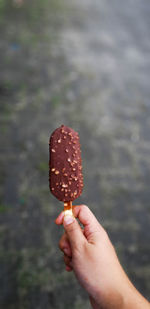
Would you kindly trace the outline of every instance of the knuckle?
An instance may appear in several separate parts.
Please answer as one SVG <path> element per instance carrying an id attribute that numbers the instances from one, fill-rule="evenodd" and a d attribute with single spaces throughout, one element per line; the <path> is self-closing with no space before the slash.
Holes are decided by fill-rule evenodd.
<path id="1" fill-rule="evenodd" d="M 82 208 L 87 211 L 88 210 L 89 210 L 88 206 L 84 204 L 83 203 Z"/>
<path id="2" fill-rule="evenodd" d="M 90 215 L 92 214 L 92 213 L 88 206 L 86 205 L 82 205 L 82 210 L 84 213 L 84 214 L 88 215 L 86 214 Z"/>

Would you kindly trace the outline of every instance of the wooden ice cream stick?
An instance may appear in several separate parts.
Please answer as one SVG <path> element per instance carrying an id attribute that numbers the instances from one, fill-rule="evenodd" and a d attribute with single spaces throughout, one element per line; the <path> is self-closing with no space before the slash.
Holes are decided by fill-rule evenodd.
<path id="1" fill-rule="evenodd" d="M 64 213 L 65 217 L 67 215 L 75 216 L 73 215 L 72 206 L 72 201 L 68 201 L 70 202 L 64 202 Z"/>

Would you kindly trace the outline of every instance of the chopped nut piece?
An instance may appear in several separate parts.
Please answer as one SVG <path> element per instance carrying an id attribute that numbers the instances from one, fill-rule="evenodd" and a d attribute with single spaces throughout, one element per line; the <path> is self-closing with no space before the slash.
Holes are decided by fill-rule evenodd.
<path id="1" fill-rule="evenodd" d="M 61 143 L 61 139 L 60 139 L 56 142 Z"/>
<path id="2" fill-rule="evenodd" d="M 63 167 L 62 172 L 64 172 L 66 168 L 64 168 Z"/>
<path id="3" fill-rule="evenodd" d="M 61 191 L 64 191 L 64 188 L 61 188 Z"/>
<path id="4" fill-rule="evenodd" d="M 57 171 L 56 169 L 55 174 L 58 175 L 59 173 L 58 169 Z"/>
<path id="5" fill-rule="evenodd" d="M 76 171 L 76 168 L 74 168 L 71 170 Z"/>
<path id="6" fill-rule="evenodd" d="M 66 149 L 65 150 L 68 154 L 68 149 Z"/>
<path id="7" fill-rule="evenodd" d="M 52 168 L 51 171 L 54 172 L 55 170 L 55 168 Z"/>
<path id="8" fill-rule="evenodd" d="M 50 189 L 53 191 L 54 191 L 54 188 Z"/>
<path id="9" fill-rule="evenodd" d="M 64 134 L 63 139 L 66 139 L 66 136 Z"/>
<path id="10" fill-rule="evenodd" d="M 51 151 L 54 152 L 55 152 L 55 149 L 52 148 Z"/>
<path id="11" fill-rule="evenodd" d="M 71 162 L 71 159 L 69 158 L 66 160 L 69 162 Z"/>
<path id="12" fill-rule="evenodd" d="M 69 175 L 66 173 L 63 175 L 66 177 Z"/>
<path id="13" fill-rule="evenodd" d="M 63 182 L 62 187 L 64 188 L 68 187 L 68 184 L 64 184 Z"/>

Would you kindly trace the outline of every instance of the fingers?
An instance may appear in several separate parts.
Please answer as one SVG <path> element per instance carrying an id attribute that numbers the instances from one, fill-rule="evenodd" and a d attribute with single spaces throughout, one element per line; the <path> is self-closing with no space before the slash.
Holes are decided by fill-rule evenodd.
<path id="1" fill-rule="evenodd" d="M 104 229 L 97 220 L 93 213 L 90 210 L 86 205 L 78 205 L 80 206 L 75 206 L 73 209 L 74 216 L 79 219 L 79 220 L 84 226 L 84 234 L 88 241 L 90 241 L 94 240 L 97 236 L 97 234 L 99 238 L 100 236 L 100 234 L 106 233 Z"/>
<path id="2" fill-rule="evenodd" d="M 68 238 L 67 237 L 66 233 L 64 233 L 61 238 L 59 242 L 59 246 L 60 250 L 64 253 L 64 261 L 66 266 L 66 270 L 69 272 L 72 271 L 73 267 L 72 269 L 72 265 L 71 261 L 72 255 L 71 249 Z"/>
<path id="3" fill-rule="evenodd" d="M 73 210 L 74 216 L 79 219 L 80 222 L 85 226 L 89 225 L 93 227 L 93 228 L 97 227 L 98 229 L 100 225 L 99 223 L 94 215 L 88 207 L 89 206 L 83 205 L 78 205 L 73 208 Z"/>
<path id="4" fill-rule="evenodd" d="M 58 216 L 55 221 L 56 224 L 59 225 L 63 224 L 64 211 L 62 211 Z"/>
<path id="5" fill-rule="evenodd" d="M 68 239 L 66 233 L 64 233 L 61 238 L 59 242 L 59 246 L 60 250 L 64 252 L 67 256 L 71 257 L 72 255 L 70 244 Z"/>
<path id="6" fill-rule="evenodd" d="M 78 250 L 82 248 L 87 241 L 92 244 L 93 242 L 93 244 L 98 240 L 99 242 L 102 236 L 103 238 L 104 234 L 107 236 L 107 234 L 94 215 L 86 205 L 79 205 L 77 206 L 73 206 L 73 209 L 74 217 L 68 215 L 64 216 L 64 212 L 61 212 L 57 218 L 55 222 L 57 223 L 55 224 L 63 224 L 70 244 L 72 253 L 73 253 L 73 250 Z M 83 233 L 80 226 L 75 218 L 78 218 L 81 223 L 83 224 L 84 228 L 84 235 Z"/>
<path id="7" fill-rule="evenodd" d="M 67 264 L 66 266 L 66 271 L 70 272 L 71 271 L 73 270 L 71 266 L 70 268 Z"/>
<path id="8" fill-rule="evenodd" d="M 65 217 L 64 215 L 63 222 L 64 228 L 66 232 L 68 238 L 71 246 L 72 253 L 74 253 L 74 251 L 81 249 L 86 241 L 86 238 L 84 236 L 80 226 L 75 218 L 71 216 L 67 215 Z"/>
<path id="9" fill-rule="evenodd" d="M 66 266 L 66 270 L 69 271 L 70 271 L 74 268 L 72 268 L 72 263 L 71 258 L 66 255 L 64 255 L 64 262 Z"/>
<path id="10" fill-rule="evenodd" d="M 89 225 L 94 228 L 97 227 L 98 229 L 102 228 L 103 229 L 101 225 L 99 223 L 94 215 L 86 205 L 74 205 L 73 208 L 73 213 L 76 218 L 78 218 L 81 223 L 85 226 Z M 62 224 L 63 224 L 64 212 L 63 210 L 58 216 L 55 221 L 55 223 L 59 225 Z"/>

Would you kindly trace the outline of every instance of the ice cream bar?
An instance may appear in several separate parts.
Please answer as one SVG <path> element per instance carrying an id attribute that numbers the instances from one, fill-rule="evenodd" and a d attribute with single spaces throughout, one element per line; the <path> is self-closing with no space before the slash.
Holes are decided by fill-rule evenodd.
<path id="1" fill-rule="evenodd" d="M 82 166 L 80 145 L 78 133 L 73 130 L 73 129 L 63 125 L 54 131 L 50 137 L 49 148 L 50 155 L 49 166 L 49 184 L 51 193 L 59 200 L 64 202 L 64 205 L 68 206 L 67 205 L 81 195 L 83 187 L 83 183 Z"/>

